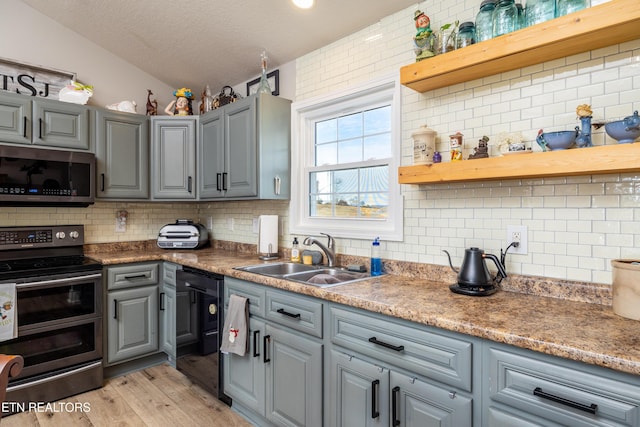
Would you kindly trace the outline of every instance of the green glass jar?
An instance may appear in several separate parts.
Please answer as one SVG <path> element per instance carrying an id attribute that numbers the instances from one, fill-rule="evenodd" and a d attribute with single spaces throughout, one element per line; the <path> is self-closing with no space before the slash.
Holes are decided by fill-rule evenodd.
<path id="1" fill-rule="evenodd" d="M 494 38 L 514 31 L 517 29 L 518 15 L 514 0 L 499 0 L 493 13 L 493 30 L 492 34 Z"/>
<path id="2" fill-rule="evenodd" d="M 481 4 L 480 9 L 476 17 L 475 27 L 476 31 L 476 42 L 478 42 L 491 39 L 493 31 L 492 27 L 493 25 L 492 20 L 493 12 L 495 8 L 496 2 L 495 0 L 484 0 Z"/>
<path id="3" fill-rule="evenodd" d="M 555 16 L 558 17 L 566 15 L 586 8 L 590 6 L 589 0 L 557 0 L 556 12 Z"/>

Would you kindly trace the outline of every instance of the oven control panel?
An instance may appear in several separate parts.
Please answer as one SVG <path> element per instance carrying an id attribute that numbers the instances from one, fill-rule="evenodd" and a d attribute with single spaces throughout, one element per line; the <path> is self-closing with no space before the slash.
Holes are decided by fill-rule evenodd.
<path id="1" fill-rule="evenodd" d="M 76 225 L 68 226 L 49 226 L 15 227 L 0 227 L 0 250 L 14 249 L 19 248 L 29 248 L 71 246 L 76 246 L 84 244 L 84 230 L 83 225 Z"/>

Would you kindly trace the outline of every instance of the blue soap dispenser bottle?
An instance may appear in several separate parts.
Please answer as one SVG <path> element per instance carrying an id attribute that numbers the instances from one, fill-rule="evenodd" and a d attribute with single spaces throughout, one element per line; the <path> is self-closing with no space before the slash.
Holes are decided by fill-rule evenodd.
<path id="1" fill-rule="evenodd" d="M 372 243 L 371 252 L 371 260 L 370 271 L 372 276 L 378 276 L 382 275 L 382 263 L 380 251 L 381 251 L 379 237 L 376 237 Z"/>

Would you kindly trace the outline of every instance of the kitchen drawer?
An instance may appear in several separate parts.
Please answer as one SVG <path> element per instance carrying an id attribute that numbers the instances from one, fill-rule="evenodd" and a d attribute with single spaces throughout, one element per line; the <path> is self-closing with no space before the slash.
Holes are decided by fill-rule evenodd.
<path id="1" fill-rule="evenodd" d="M 107 276 L 108 290 L 121 289 L 149 285 L 158 284 L 158 263 L 148 263 L 128 264 L 110 267 L 107 267 Z"/>
<path id="2" fill-rule="evenodd" d="M 225 277 L 224 292 L 224 304 L 227 306 L 231 294 L 235 294 L 247 298 L 249 302 L 249 311 L 250 315 L 257 316 L 264 318 L 265 314 L 265 307 L 266 291 L 265 287 L 259 284 L 230 277 Z"/>
<path id="3" fill-rule="evenodd" d="M 430 378 L 466 391 L 471 391 L 472 355 L 472 342 L 450 337 L 442 333 L 433 332 L 424 327 L 388 317 L 340 307 L 332 306 L 330 310 L 330 337 L 332 343 L 367 355 L 425 377 Z"/>
<path id="4" fill-rule="evenodd" d="M 561 425 L 582 426 L 640 426 L 640 379 L 587 365 L 583 366 L 560 359 L 518 350 L 504 349 L 493 346 L 487 348 L 486 360 L 489 365 L 485 372 L 489 372 L 488 393 L 492 403 L 497 402 L 508 406 L 552 421 Z"/>
<path id="5" fill-rule="evenodd" d="M 176 286 L 176 271 L 181 270 L 182 266 L 181 265 L 168 262 L 163 262 L 163 282 L 174 287 Z"/>
<path id="6" fill-rule="evenodd" d="M 281 292 L 273 290 L 267 290 L 266 295 L 266 318 L 274 322 L 295 330 L 306 333 L 310 335 L 322 338 L 322 316 L 323 306 L 322 302 L 318 300 L 287 292 Z"/>

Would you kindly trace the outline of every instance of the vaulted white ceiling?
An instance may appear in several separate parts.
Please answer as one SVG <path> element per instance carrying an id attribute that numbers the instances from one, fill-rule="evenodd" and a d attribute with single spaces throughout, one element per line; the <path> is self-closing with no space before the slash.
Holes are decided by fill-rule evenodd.
<path id="1" fill-rule="evenodd" d="M 417 3 L 413 0 L 318 0 L 312 9 L 304 10 L 294 7 L 290 0 L 21 0 L 26 4 L 136 66 L 172 87 L 191 87 L 196 93 L 208 83 L 214 92 L 225 85 L 234 85 L 258 76 L 260 72 L 260 56 L 263 50 L 267 52 L 269 70 L 374 24 L 385 17 Z"/>

